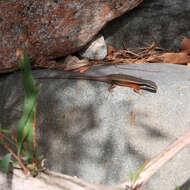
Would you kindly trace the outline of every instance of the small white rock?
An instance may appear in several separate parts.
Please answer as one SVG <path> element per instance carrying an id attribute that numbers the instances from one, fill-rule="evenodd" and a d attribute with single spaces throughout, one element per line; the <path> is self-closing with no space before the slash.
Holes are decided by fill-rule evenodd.
<path id="1" fill-rule="evenodd" d="M 103 36 L 102 35 L 98 37 L 88 45 L 85 49 L 80 52 L 80 55 L 81 57 L 93 60 L 100 60 L 104 59 L 107 55 L 107 47 Z"/>

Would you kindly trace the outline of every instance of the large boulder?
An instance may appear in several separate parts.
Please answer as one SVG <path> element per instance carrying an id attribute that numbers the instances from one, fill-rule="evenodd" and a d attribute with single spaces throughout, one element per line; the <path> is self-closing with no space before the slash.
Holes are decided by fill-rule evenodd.
<path id="1" fill-rule="evenodd" d="M 130 88 L 117 86 L 112 93 L 108 92 L 109 85 L 105 83 L 95 81 L 75 80 L 37 80 L 43 84 L 39 95 L 37 109 L 37 129 L 39 148 L 40 152 L 48 159 L 47 163 L 49 168 L 55 171 L 82 178 L 91 182 L 110 184 L 117 184 L 127 178 L 130 170 L 134 172 L 141 167 L 144 162 L 162 151 L 174 140 L 189 128 L 190 119 L 189 115 L 190 111 L 190 68 L 185 66 L 161 64 L 143 65 L 121 65 L 117 67 L 113 66 L 109 67 L 93 68 L 88 74 L 102 75 L 112 73 L 120 73 L 129 74 L 156 82 L 158 89 L 157 93 L 151 93 L 146 91 L 142 91 L 142 95 L 137 94 Z M 0 122 L 3 128 L 16 128 L 23 109 L 24 93 L 21 81 L 21 76 L 18 72 L 11 75 L 0 78 Z M 158 189 L 174 190 L 176 186 L 183 186 L 189 178 L 190 165 L 189 160 L 190 147 L 187 147 L 170 161 L 150 180 L 147 190 Z M 34 71 L 34 77 L 45 76 L 54 76 L 62 73 L 54 71 L 46 71 Z M 2 147 L 1 146 L 0 154 L 2 154 Z"/>
<path id="2" fill-rule="evenodd" d="M 172 50 L 180 50 L 180 43 L 184 36 L 189 37 L 190 39 L 190 24 L 189 20 L 190 14 L 190 0 L 184 0 L 183 1 L 177 0 L 146 0 L 138 6 L 134 11 L 131 11 L 116 19 L 111 22 L 103 29 L 103 33 L 107 43 L 114 45 L 118 49 L 123 49 L 124 45 L 128 48 L 136 48 L 146 46 L 154 41 L 159 45 L 165 48 Z"/>
<path id="3" fill-rule="evenodd" d="M 74 52 L 75 52 L 88 43 L 102 28 L 106 23 L 132 9 L 144 0 L 134 0 L 130 1 L 126 0 L 115 0 L 109 1 L 93 0 L 72 0 L 74 1 L 66 0 L 60 0 L 56 1 L 52 0 L 43 0 L 39 1 L 35 0 L 24 0 L 10 1 L 4 0 L 0 2 L 0 70 L 8 68 L 16 67 L 15 63 L 17 63 L 16 50 L 22 48 L 26 48 L 30 57 L 34 62 L 41 63 L 45 62 L 49 59 L 65 56 Z"/>

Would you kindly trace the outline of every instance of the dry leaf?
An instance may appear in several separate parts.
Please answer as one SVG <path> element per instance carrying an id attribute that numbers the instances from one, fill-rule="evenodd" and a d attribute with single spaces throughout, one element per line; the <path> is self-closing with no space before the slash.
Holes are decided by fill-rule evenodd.
<path id="1" fill-rule="evenodd" d="M 190 39 L 189 39 L 185 37 L 184 38 L 181 43 L 181 49 L 183 50 L 190 49 Z"/>
<path id="2" fill-rule="evenodd" d="M 184 64 L 190 62 L 190 56 L 185 52 L 181 52 L 177 53 L 165 53 L 159 56 L 159 57 L 162 61 L 162 62 L 166 63 L 179 64 Z"/>
<path id="3" fill-rule="evenodd" d="M 19 49 L 17 49 L 16 52 L 17 58 L 18 56 L 20 60 L 23 60 L 24 59 L 23 55 L 23 51 Z"/>
<path id="4" fill-rule="evenodd" d="M 145 60 L 150 63 L 155 63 L 162 62 L 162 58 L 159 57 L 161 56 L 155 55 L 149 57 Z"/>
<path id="5" fill-rule="evenodd" d="M 107 60 L 108 58 L 108 60 L 113 58 L 113 52 L 115 51 L 115 47 L 111 45 L 108 45 L 107 49 L 108 53 L 108 54 L 106 58 Z"/>
<path id="6" fill-rule="evenodd" d="M 80 60 L 80 59 L 75 56 L 74 56 L 68 55 L 70 56 L 67 56 L 62 66 L 61 66 L 63 70 L 67 71 L 71 70 L 75 70 L 88 65 L 89 63 L 89 61 L 85 59 Z"/>
<path id="7" fill-rule="evenodd" d="M 84 73 L 85 71 L 89 69 L 90 66 L 86 66 L 82 67 L 78 69 L 80 73 Z"/>
<path id="8" fill-rule="evenodd" d="M 115 50 L 115 47 L 111 45 L 108 45 L 107 49 L 108 51 L 108 55 L 112 54 Z"/>

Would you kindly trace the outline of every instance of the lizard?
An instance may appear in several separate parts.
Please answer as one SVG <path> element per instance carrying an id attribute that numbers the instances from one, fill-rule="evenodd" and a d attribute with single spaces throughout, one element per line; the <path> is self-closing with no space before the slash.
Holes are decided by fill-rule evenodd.
<path id="1" fill-rule="evenodd" d="M 39 77 L 35 79 L 71 79 L 90 80 L 104 82 L 112 84 L 111 85 L 108 90 L 111 91 L 111 89 L 115 87 L 115 85 L 129 87 L 133 88 L 135 92 L 140 94 L 139 90 L 144 89 L 142 90 L 147 90 L 154 93 L 157 91 L 157 87 L 156 83 L 150 80 L 146 80 L 129 75 L 123 74 L 113 74 L 101 76 L 94 76 L 84 75 L 80 74 L 82 75 L 70 76 L 64 76 L 46 77 Z"/>

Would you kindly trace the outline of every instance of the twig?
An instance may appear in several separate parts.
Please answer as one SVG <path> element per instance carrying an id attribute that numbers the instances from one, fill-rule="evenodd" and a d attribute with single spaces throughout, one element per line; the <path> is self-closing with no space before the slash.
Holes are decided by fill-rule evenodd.
<path id="1" fill-rule="evenodd" d="M 187 145 L 190 144 L 190 130 L 189 128 L 186 132 L 175 141 L 162 152 L 149 161 L 142 171 L 139 178 L 135 183 L 136 184 L 132 184 L 132 187 L 135 189 L 137 187 L 145 185 L 151 176 L 156 172 L 168 161 L 178 152 Z M 121 188 L 128 186 L 130 187 L 132 182 L 128 181 L 119 185 L 120 189 Z"/>
<path id="2" fill-rule="evenodd" d="M 24 165 L 22 161 L 19 156 L 17 156 L 14 152 L 8 145 L 4 139 L 4 136 L 1 132 L 0 134 L 0 138 L 2 141 L 2 143 L 5 149 L 7 149 L 18 162 L 21 168 L 23 169 L 25 175 L 26 174 L 30 171 L 24 166 Z"/>

